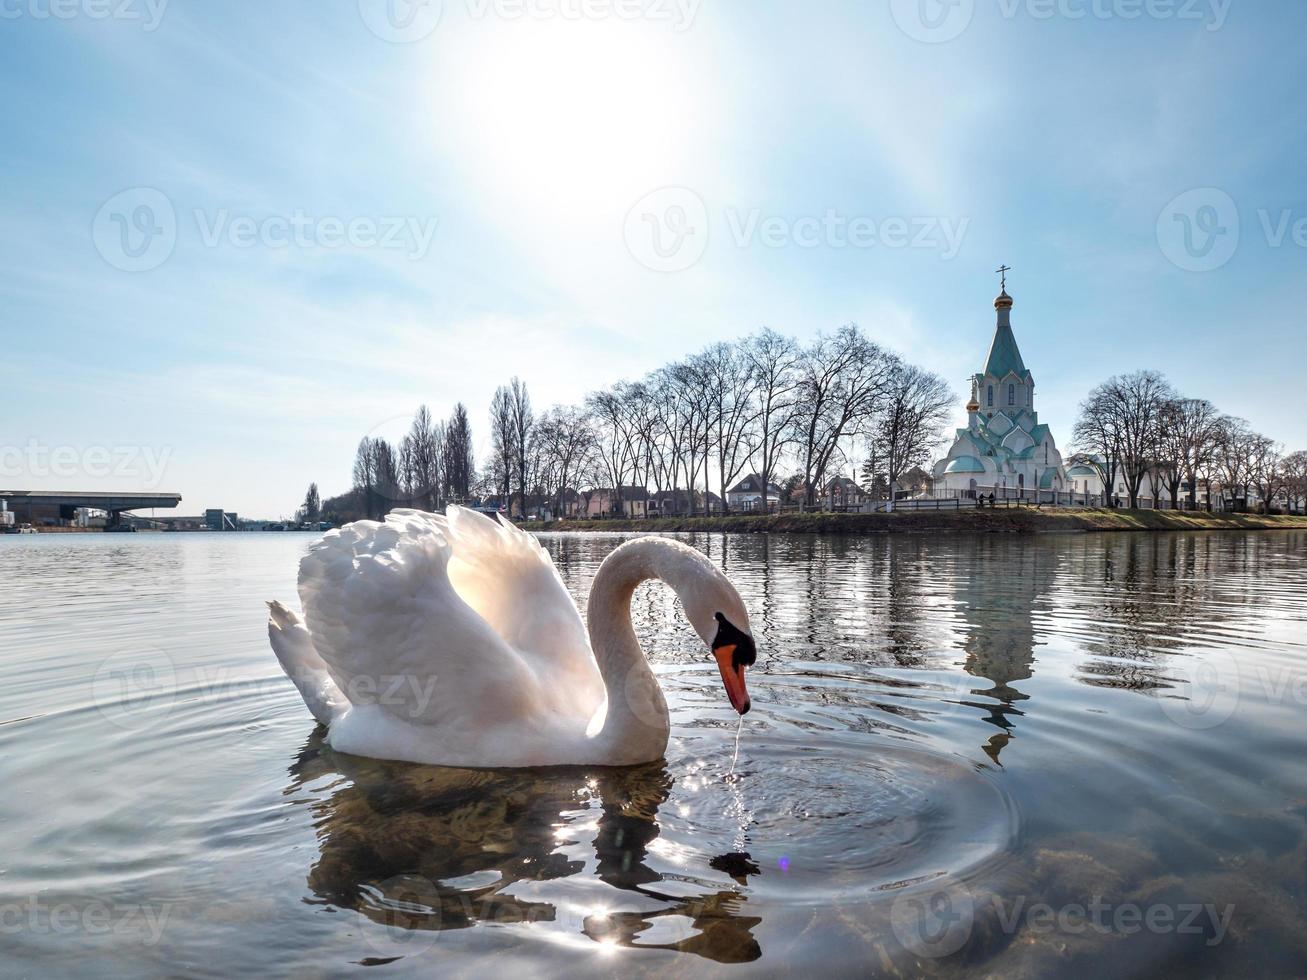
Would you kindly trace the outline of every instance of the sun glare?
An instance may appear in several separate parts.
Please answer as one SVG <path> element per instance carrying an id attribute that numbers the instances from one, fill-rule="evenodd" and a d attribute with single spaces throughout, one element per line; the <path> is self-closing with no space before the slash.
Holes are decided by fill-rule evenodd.
<path id="1" fill-rule="evenodd" d="M 573 23 L 524 21 L 468 24 L 445 58 L 437 64 L 434 91 L 435 139 L 441 153 L 454 157 L 502 207 L 564 214 L 579 221 L 625 209 L 638 195 L 678 179 L 685 165 L 693 128 L 701 123 L 702 87 L 695 86 L 686 60 L 684 39 L 665 26 L 619 22 Z"/>

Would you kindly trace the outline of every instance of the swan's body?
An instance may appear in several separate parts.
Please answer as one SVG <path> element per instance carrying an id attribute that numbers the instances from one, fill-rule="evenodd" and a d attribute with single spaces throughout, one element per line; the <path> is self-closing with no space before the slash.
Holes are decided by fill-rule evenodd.
<path id="1" fill-rule="evenodd" d="M 589 634 L 547 553 L 526 532 L 463 508 L 451 507 L 445 516 L 409 510 L 392 511 L 384 523 L 362 521 L 328 533 L 300 562 L 299 589 L 304 619 L 279 603 L 270 603 L 269 634 L 274 651 L 316 719 L 329 727 L 329 743 L 339 751 L 374 757 L 454 766 L 501 767 L 590 764 L 625 765 L 657 760 L 666 748 L 670 728 L 666 702 L 630 625 L 629 606 L 634 587 L 648 578 L 660 578 L 675 589 L 695 630 L 713 647 L 734 707 L 748 711 L 742 669 L 754 660 L 744 604 L 725 576 L 700 552 L 667 538 L 641 538 L 626 542 L 609 555 L 595 577 L 588 606 Z"/>

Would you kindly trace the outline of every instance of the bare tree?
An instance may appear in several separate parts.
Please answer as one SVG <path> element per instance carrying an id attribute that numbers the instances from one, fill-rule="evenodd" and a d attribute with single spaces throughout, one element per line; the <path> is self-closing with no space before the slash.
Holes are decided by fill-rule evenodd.
<path id="1" fill-rule="evenodd" d="M 535 427 L 537 447 L 544 491 L 552 498 L 554 514 L 563 514 L 565 501 L 564 496 L 567 491 L 576 491 L 583 475 L 593 470 L 596 445 L 595 434 L 589 418 L 584 410 L 573 407 L 555 406 L 541 416 Z"/>
<path id="2" fill-rule="evenodd" d="M 1095 388 L 1081 405 L 1074 433 L 1075 441 L 1082 454 L 1079 460 L 1099 469 L 1108 495 L 1113 493 L 1118 469 L 1125 484 L 1131 509 L 1138 507 L 1141 485 L 1150 468 L 1155 466 L 1159 457 L 1162 409 L 1176 397 L 1162 375 L 1153 371 L 1140 371 L 1132 374 L 1114 377 Z"/>
<path id="3" fill-rule="evenodd" d="M 301 508 L 303 520 L 313 522 L 318 521 L 321 513 L 321 500 L 317 483 L 310 483 Z"/>
<path id="4" fill-rule="evenodd" d="M 519 503 L 519 516 L 525 518 L 527 511 L 527 461 L 533 423 L 533 416 L 529 394 L 525 385 L 519 378 L 513 377 L 509 392 L 509 417 L 512 433 L 512 461 L 515 468 L 518 481 Z"/>
<path id="5" fill-rule="evenodd" d="M 597 438 L 594 474 L 597 483 L 606 483 L 611 489 L 610 505 L 616 514 L 624 511 L 623 488 L 636 466 L 636 442 L 631 407 L 633 397 L 632 386 L 627 382 L 619 382 L 609 390 L 592 393 L 587 399 L 587 406 L 594 421 Z"/>
<path id="6" fill-rule="evenodd" d="M 401 467 L 406 497 L 414 506 L 427 510 L 435 510 L 440 502 L 443 431 L 439 425 L 435 423 L 427 406 L 421 405 L 415 415 L 409 431 L 402 440 L 400 451 Z"/>
<path id="7" fill-rule="evenodd" d="M 1284 472 L 1282 466 L 1282 447 L 1270 438 L 1260 434 L 1254 434 L 1250 449 L 1250 476 L 1260 498 L 1263 514 L 1269 514 L 1274 501 L 1285 489 Z"/>
<path id="8" fill-rule="evenodd" d="M 490 412 L 493 452 L 491 467 L 501 498 L 501 503 L 506 512 L 510 508 L 511 481 L 516 455 L 514 413 L 512 392 L 508 386 L 499 386 L 492 397 Z"/>
<path id="9" fill-rule="evenodd" d="M 446 426 L 441 465 L 445 499 L 461 503 L 469 499 L 475 479 L 475 470 L 473 458 L 472 435 L 467 411 L 463 403 L 457 403 Z"/>
<path id="10" fill-rule="evenodd" d="M 1290 453 L 1284 457 L 1281 464 L 1287 500 L 1290 510 L 1300 512 L 1307 508 L 1307 451 L 1299 451 Z"/>
<path id="11" fill-rule="evenodd" d="M 888 386 L 891 366 L 890 358 L 876 345 L 864 337 L 856 325 L 849 324 L 832 335 L 821 335 L 804 351 L 799 392 L 799 403 L 793 422 L 800 450 L 802 470 L 806 487 L 805 503 L 815 507 L 819 484 L 838 452 L 840 440 L 861 430 L 866 426 Z"/>
<path id="12" fill-rule="evenodd" d="M 753 425 L 757 417 L 757 404 L 753 396 L 752 364 L 737 344 L 717 343 L 707 348 L 698 358 L 705 385 L 704 398 L 707 409 L 709 449 L 716 455 L 718 484 L 724 514 L 728 512 L 727 489 L 753 454 L 755 447 Z"/>
<path id="13" fill-rule="evenodd" d="M 743 353 L 750 366 L 757 400 L 757 475 L 761 483 L 764 503 L 767 499 L 767 488 L 775 479 L 776 470 L 783 453 L 794 439 L 794 417 L 799 405 L 802 355 L 796 341 L 767 328 L 744 342 Z"/>
<path id="14" fill-rule="evenodd" d="M 1179 505 L 1179 493 L 1182 483 L 1187 482 L 1190 509 L 1196 508 L 1198 476 L 1211 456 L 1215 443 L 1219 415 L 1212 403 L 1204 399 L 1177 398 L 1169 401 L 1162 407 L 1158 458 L 1159 470 L 1164 473 L 1172 508 L 1177 509 Z"/>
<path id="15" fill-rule="evenodd" d="M 949 418 L 953 395 L 946 381 L 937 375 L 893 357 L 888 382 L 888 389 L 874 418 L 868 440 L 879 449 L 875 455 L 884 471 L 891 494 L 901 475 L 912 467 L 926 463 L 942 438 L 943 430 Z"/>

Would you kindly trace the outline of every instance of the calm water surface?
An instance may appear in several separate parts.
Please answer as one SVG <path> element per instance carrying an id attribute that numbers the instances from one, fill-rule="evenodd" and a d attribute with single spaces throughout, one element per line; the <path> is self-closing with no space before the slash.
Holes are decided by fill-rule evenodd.
<path id="1" fill-rule="evenodd" d="M 668 694 L 674 730 L 665 763 L 629 770 L 468 771 L 370 761 L 331 752 L 266 645 L 264 599 L 293 599 L 296 567 L 309 535 L 49 535 L 0 538 L 0 974 L 41 977 L 92 971 L 98 975 L 483 976 L 487 968 L 524 976 L 739 973 L 1089 975 L 1300 975 L 1307 970 L 1307 669 L 1307 537 L 1305 533 L 848 538 L 688 536 L 727 570 L 749 605 L 760 655 L 749 680 L 754 706 L 739 732 L 708 656 L 660 584 L 638 590 L 633 617 Z M 544 536 L 578 599 L 620 536 Z"/>

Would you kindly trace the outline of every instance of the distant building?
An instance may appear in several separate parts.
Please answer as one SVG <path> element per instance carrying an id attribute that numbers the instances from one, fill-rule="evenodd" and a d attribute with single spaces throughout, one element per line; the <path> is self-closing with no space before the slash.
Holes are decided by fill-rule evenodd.
<path id="1" fill-rule="evenodd" d="M 205 524 L 208 529 L 214 531 L 236 531 L 238 524 L 238 518 L 236 512 L 226 512 L 219 508 L 205 510 L 204 514 Z"/>
<path id="2" fill-rule="evenodd" d="M 606 517 L 645 518 L 648 514 L 648 490 L 642 487 L 622 486 L 619 493 L 610 488 L 598 488 L 580 494 L 585 508 L 582 516 L 591 518 Z"/>
<path id="3" fill-rule="evenodd" d="M 764 492 L 761 479 L 756 473 L 751 473 L 726 491 L 727 506 L 733 511 L 749 512 L 770 510 L 779 503 L 781 491 L 776 483 L 769 481 Z"/>
<path id="4" fill-rule="evenodd" d="M 1034 407 L 1034 379 L 1024 364 L 1010 322 L 1013 301 L 1004 288 L 994 302 L 998 320 L 984 370 L 972 377 L 967 428 L 956 430 L 956 437 L 946 456 L 934 465 L 934 490 L 980 493 L 1016 491 L 1020 495 L 1036 496 L 1036 491 L 1063 491 L 1069 489 L 1067 473 L 1049 426 L 1040 423 Z"/>
<path id="5" fill-rule="evenodd" d="M 851 509 L 858 508 L 868 499 L 866 494 L 860 486 L 855 481 L 848 477 L 841 476 L 831 479 L 825 486 L 823 496 L 826 507 L 833 510 Z"/>

